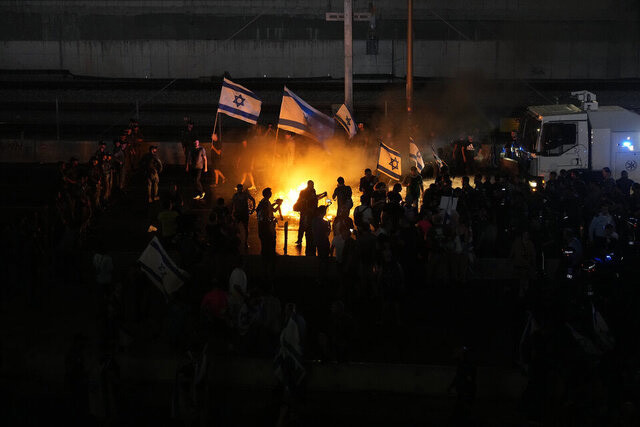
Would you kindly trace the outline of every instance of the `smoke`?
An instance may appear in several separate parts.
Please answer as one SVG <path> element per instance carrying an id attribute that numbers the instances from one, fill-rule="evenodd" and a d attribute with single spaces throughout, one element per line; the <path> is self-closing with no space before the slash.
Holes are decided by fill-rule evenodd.
<path id="1" fill-rule="evenodd" d="M 430 149 L 425 145 L 433 144 L 435 150 L 448 146 L 450 142 L 462 136 L 473 135 L 477 139 L 482 137 L 497 127 L 500 118 L 513 108 L 504 92 L 504 88 L 478 74 L 468 73 L 454 79 L 433 81 L 417 81 L 414 88 L 412 123 L 412 135 L 425 157 L 430 155 Z M 370 122 L 371 128 L 379 135 L 390 141 L 390 145 L 403 154 L 403 159 L 408 157 L 409 126 L 407 120 L 405 89 L 404 85 L 397 85 L 379 93 Z M 501 106 L 507 104 L 502 113 L 492 106 Z"/>
<path id="2" fill-rule="evenodd" d="M 260 181 L 260 187 L 271 187 L 275 197 L 285 198 L 285 211 L 292 206 L 300 190 L 305 187 L 308 180 L 313 180 L 318 194 L 326 191 L 330 199 L 340 175 L 352 188 L 355 206 L 359 204 L 358 184 L 365 168 L 376 169 L 379 138 L 402 154 L 402 172 L 405 176 L 413 164 L 408 157 L 409 135 L 405 99 L 404 86 L 396 85 L 383 91 L 363 95 L 373 111 L 365 121 L 367 136 L 359 135 L 353 140 L 348 140 L 344 132 L 337 127 L 335 136 L 322 144 L 304 137 L 280 131 L 276 142 L 275 136 L 255 136 L 249 140 L 250 151 L 254 157 L 256 178 Z M 472 135 L 478 138 L 495 128 L 495 121 L 487 114 L 484 106 L 502 96 L 493 84 L 477 75 L 467 76 L 446 81 L 430 82 L 418 82 L 414 93 L 413 136 L 426 162 L 433 160 L 430 145 L 436 149 L 450 146 L 451 141 L 461 136 Z M 335 203 L 328 211 L 335 213 Z M 357 104 L 355 117 L 358 119 Z"/>
<path id="3" fill-rule="evenodd" d="M 327 191 L 327 198 L 331 198 L 333 191 L 337 185 L 337 177 L 344 177 L 346 185 L 351 185 L 355 198 L 359 197 L 358 185 L 365 168 L 375 170 L 377 151 L 375 141 L 366 148 L 353 141 L 338 135 L 326 141 L 322 144 L 300 136 L 280 131 L 277 142 L 274 137 L 258 137 L 253 139 L 249 148 L 254 156 L 254 164 L 263 166 L 256 171 L 263 187 L 271 187 L 275 196 L 285 199 L 283 211 L 289 211 L 298 195 L 299 191 L 307 185 L 307 181 L 313 180 L 317 194 Z M 328 209 L 330 214 L 335 215 L 335 204 Z M 336 133 L 341 132 L 337 128 Z"/>

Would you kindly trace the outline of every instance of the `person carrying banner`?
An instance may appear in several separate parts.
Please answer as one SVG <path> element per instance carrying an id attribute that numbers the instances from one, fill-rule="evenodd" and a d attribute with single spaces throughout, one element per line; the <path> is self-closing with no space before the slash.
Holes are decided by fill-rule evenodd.
<path id="1" fill-rule="evenodd" d="M 189 152 L 186 165 L 186 172 L 189 173 L 190 169 L 194 183 L 196 194 L 193 198 L 195 200 L 199 200 L 204 199 L 205 195 L 201 181 L 202 173 L 207 173 L 208 169 L 206 152 L 205 148 L 201 146 L 199 140 L 195 140 L 193 149 Z"/>

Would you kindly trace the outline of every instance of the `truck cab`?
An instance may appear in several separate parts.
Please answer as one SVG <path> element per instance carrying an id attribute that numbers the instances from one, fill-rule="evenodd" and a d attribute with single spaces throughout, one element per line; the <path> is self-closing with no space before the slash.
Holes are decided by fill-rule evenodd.
<path id="1" fill-rule="evenodd" d="M 596 171 L 609 166 L 614 177 L 619 179 L 621 171 L 626 170 L 632 180 L 640 181 L 640 171 L 638 167 L 640 160 L 640 115 L 618 106 L 599 106 L 593 94 L 584 91 L 572 93 L 582 102 L 580 107 L 572 104 L 564 104 L 529 106 L 520 123 L 519 135 L 520 143 L 531 155 L 529 171 L 530 175 L 548 178 L 550 172 L 562 169 L 580 169 Z"/>

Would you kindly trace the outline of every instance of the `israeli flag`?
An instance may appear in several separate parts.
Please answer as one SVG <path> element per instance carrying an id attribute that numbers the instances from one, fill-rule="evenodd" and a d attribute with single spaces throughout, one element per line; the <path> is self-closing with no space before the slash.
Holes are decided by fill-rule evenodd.
<path id="1" fill-rule="evenodd" d="M 392 149 L 384 144 L 385 143 L 380 143 L 379 158 L 378 162 L 377 169 L 384 174 L 393 179 L 398 180 L 401 178 L 401 160 L 400 153 Z"/>
<path id="2" fill-rule="evenodd" d="M 154 237 L 138 259 L 139 264 L 142 270 L 167 298 L 171 294 L 179 289 L 189 277 L 188 273 L 180 269 L 176 265 L 167 254 L 157 237 Z"/>
<path id="3" fill-rule="evenodd" d="M 312 107 L 296 95 L 285 86 L 281 106 L 278 128 L 311 138 L 321 142 L 333 136 L 335 128 L 335 121 L 331 118 Z"/>
<path id="4" fill-rule="evenodd" d="M 447 165 L 438 155 L 435 150 L 432 144 L 430 146 L 433 156 L 437 163 L 440 168 Z"/>
<path id="5" fill-rule="evenodd" d="M 349 136 L 350 139 L 354 137 L 357 132 L 357 128 L 354 120 L 350 111 L 344 103 L 338 110 L 335 116 L 337 122 L 341 124 Z"/>
<path id="6" fill-rule="evenodd" d="M 415 143 L 411 140 L 409 146 L 410 144 L 410 157 L 415 163 L 415 165 L 418 170 L 418 172 L 421 172 L 424 167 L 424 161 L 422 155 L 422 154 Z"/>
<path id="7" fill-rule="evenodd" d="M 221 91 L 218 108 L 217 112 L 248 122 L 255 125 L 261 110 L 261 105 L 262 101 L 251 91 L 244 87 L 234 83 L 228 79 L 224 78 Z"/>

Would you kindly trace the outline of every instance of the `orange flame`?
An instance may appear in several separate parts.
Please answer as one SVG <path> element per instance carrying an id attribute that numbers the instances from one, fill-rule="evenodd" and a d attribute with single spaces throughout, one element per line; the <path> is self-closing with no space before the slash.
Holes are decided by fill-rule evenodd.
<path id="1" fill-rule="evenodd" d="M 300 191 L 301 191 L 307 187 L 306 181 L 295 187 L 290 188 L 287 190 L 283 190 L 275 192 L 275 199 L 282 199 L 281 211 L 286 220 L 299 220 L 300 213 L 293 210 L 294 205 L 298 199 Z M 324 219 L 331 220 L 336 216 L 337 205 L 335 203 L 331 203 L 327 210 L 327 213 Z M 319 200 L 319 205 L 328 205 L 329 197 Z"/>

